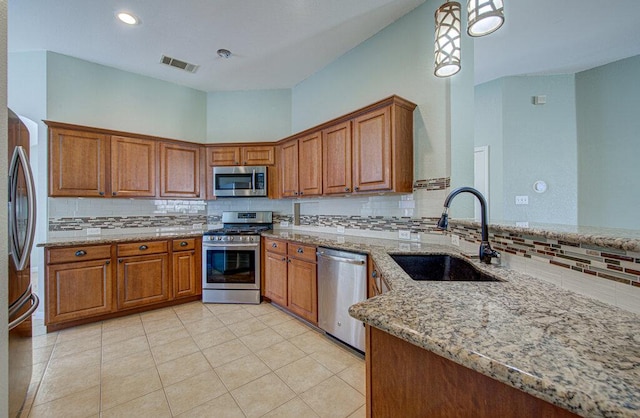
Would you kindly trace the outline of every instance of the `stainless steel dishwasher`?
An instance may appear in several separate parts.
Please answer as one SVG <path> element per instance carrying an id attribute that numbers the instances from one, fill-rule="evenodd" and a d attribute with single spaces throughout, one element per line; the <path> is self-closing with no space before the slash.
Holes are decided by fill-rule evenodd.
<path id="1" fill-rule="evenodd" d="M 318 260 L 318 326 L 332 336 L 359 350 L 364 352 L 364 335 L 365 329 L 362 322 L 351 317 L 348 312 L 349 306 L 366 299 L 367 255 L 319 247 L 317 252 Z"/>

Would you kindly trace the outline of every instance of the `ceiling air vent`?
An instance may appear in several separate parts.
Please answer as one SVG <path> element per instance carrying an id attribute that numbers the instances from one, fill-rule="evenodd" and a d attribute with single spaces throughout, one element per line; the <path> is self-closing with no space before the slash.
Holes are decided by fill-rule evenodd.
<path id="1" fill-rule="evenodd" d="M 161 59 L 161 63 L 186 71 L 194 73 L 198 70 L 199 65 L 188 63 L 168 56 L 162 55 Z"/>

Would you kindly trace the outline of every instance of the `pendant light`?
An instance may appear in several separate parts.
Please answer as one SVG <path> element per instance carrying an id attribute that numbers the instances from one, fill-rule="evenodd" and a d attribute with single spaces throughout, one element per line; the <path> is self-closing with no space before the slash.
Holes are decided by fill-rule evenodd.
<path id="1" fill-rule="evenodd" d="M 467 33 L 473 37 L 477 37 L 487 35 L 495 31 L 501 27 L 504 22 L 504 9 L 502 0 L 467 0 L 468 18 L 468 24 Z"/>
<path id="2" fill-rule="evenodd" d="M 435 22 L 436 26 L 435 35 L 435 69 L 434 74 L 439 77 L 447 77 L 456 74 L 461 68 L 460 60 L 461 56 L 461 5 L 457 2 L 447 2 L 438 8 L 435 14 Z"/>

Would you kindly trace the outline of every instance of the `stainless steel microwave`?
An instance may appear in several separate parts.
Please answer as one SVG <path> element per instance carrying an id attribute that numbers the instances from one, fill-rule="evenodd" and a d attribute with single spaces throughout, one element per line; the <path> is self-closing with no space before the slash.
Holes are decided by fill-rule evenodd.
<path id="1" fill-rule="evenodd" d="M 217 197 L 266 197 L 268 185 L 267 180 L 267 166 L 235 166 L 231 167 L 213 167 L 213 194 Z"/>

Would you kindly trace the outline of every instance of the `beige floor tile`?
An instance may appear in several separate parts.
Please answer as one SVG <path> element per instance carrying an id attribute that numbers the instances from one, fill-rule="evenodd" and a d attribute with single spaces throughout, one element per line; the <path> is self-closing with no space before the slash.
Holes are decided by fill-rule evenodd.
<path id="1" fill-rule="evenodd" d="M 192 335 L 198 335 L 204 333 L 208 333 L 215 332 L 224 327 L 223 323 L 210 313 L 209 312 L 210 317 L 198 320 L 184 323 L 184 326 L 188 332 Z"/>
<path id="2" fill-rule="evenodd" d="M 163 390 L 158 390 L 102 412 L 101 418 L 128 418 L 134 416 L 137 418 L 161 418 L 165 417 L 170 418 L 172 415 Z"/>
<path id="3" fill-rule="evenodd" d="M 334 344 L 330 342 L 322 335 L 318 332 L 311 330 L 307 331 L 307 332 L 297 335 L 288 339 L 291 342 L 303 351 L 308 354 L 314 353 L 316 351 L 332 347 Z"/>
<path id="4" fill-rule="evenodd" d="M 260 321 L 266 324 L 264 325 L 272 326 L 286 322 L 293 321 L 294 319 L 293 317 L 273 307 L 273 311 L 265 315 L 259 317 Z"/>
<path id="5" fill-rule="evenodd" d="M 192 354 L 170 361 L 158 365 L 158 370 L 163 386 L 166 387 L 196 375 L 212 370 L 208 362 L 202 353 L 198 351 Z"/>
<path id="6" fill-rule="evenodd" d="M 51 346 L 46 346 L 38 348 L 33 348 L 32 353 L 32 360 L 33 364 L 42 363 L 46 364 L 49 360 L 54 349 L 55 345 L 49 345 Z"/>
<path id="7" fill-rule="evenodd" d="M 100 336 L 87 337 L 84 337 L 57 343 L 51 355 L 51 359 L 54 359 L 66 356 L 77 354 L 84 351 L 95 349 L 99 349 L 102 345 Z"/>
<path id="8" fill-rule="evenodd" d="M 233 332 L 237 337 L 241 337 L 266 329 L 268 325 L 266 325 L 257 318 L 252 318 L 240 322 L 228 325 L 227 328 Z"/>
<path id="9" fill-rule="evenodd" d="M 146 336 L 140 336 L 118 342 L 107 344 L 103 343 L 102 350 L 103 361 L 107 362 L 119 358 L 124 357 L 137 352 L 144 351 L 149 349 L 148 341 Z"/>
<path id="10" fill-rule="evenodd" d="M 255 317 L 244 309 L 237 310 L 225 313 L 217 314 L 217 318 L 221 321 L 226 325 L 248 320 Z"/>
<path id="11" fill-rule="evenodd" d="M 353 354 L 332 343 L 330 346 L 322 348 L 309 355 L 334 373 L 339 373 L 347 368 L 358 364 L 362 362 L 362 360 L 358 358 Z"/>
<path id="12" fill-rule="evenodd" d="M 185 308 L 179 309 L 174 309 L 179 319 L 184 323 L 209 319 L 215 317 L 207 308 L 201 305 L 198 306 L 194 305 L 186 310 Z"/>
<path id="13" fill-rule="evenodd" d="M 34 336 L 32 339 L 32 349 L 36 349 L 53 345 L 55 344 L 58 336 L 58 332 L 54 332 L 49 334 Z"/>
<path id="14" fill-rule="evenodd" d="M 102 322 L 103 328 L 103 332 L 113 331 L 119 328 L 128 327 L 138 325 L 143 325 L 139 314 L 133 314 L 117 318 L 106 320 Z"/>
<path id="15" fill-rule="evenodd" d="M 251 354 L 219 367 L 215 368 L 215 371 L 228 389 L 230 391 L 258 378 L 271 372 L 271 369 L 267 366 L 256 356 Z"/>
<path id="16" fill-rule="evenodd" d="M 201 350 L 213 368 L 221 366 L 251 353 L 251 352 L 239 339 L 235 339 L 203 350 Z"/>
<path id="17" fill-rule="evenodd" d="M 59 331 L 58 334 L 57 343 L 61 343 L 80 338 L 100 337 L 102 330 L 102 322 L 74 327 Z"/>
<path id="18" fill-rule="evenodd" d="M 356 411 L 347 418 L 365 418 L 366 416 L 366 408 L 364 405 Z"/>
<path id="19" fill-rule="evenodd" d="M 272 372 L 262 377 L 230 392 L 247 417 L 259 417 L 271 411 L 287 402 L 295 397 L 295 393 Z"/>
<path id="20" fill-rule="evenodd" d="M 31 382 L 40 382 L 42 379 L 47 366 L 47 362 L 43 362 L 39 363 L 33 364 L 32 369 L 32 375 Z"/>
<path id="21" fill-rule="evenodd" d="M 339 377 L 359 392 L 364 395 L 366 394 L 365 383 L 365 364 L 364 360 L 349 367 L 338 374 L 338 378 Z"/>
<path id="22" fill-rule="evenodd" d="M 102 382 L 101 401 L 101 409 L 104 411 L 112 408 L 118 405 L 125 403 L 162 388 L 159 376 L 155 366 L 124 377 L 117 377 L 106 379 Z"/>
<path id="23" fill-rule="evenodd" d="M 156 364 L 161 364 L 184 356 L 199 351 L 198 347 L 190 336 L 175 340 L 163 345 L 152 347 L 151 348 Z"/>
<path id="24" fill-rule="evenodd" d="M 80 367 L 76 366 L 68 367 L 63 370 L 58 369 L 54 372 L 46 371 L 35 398 L 34 405 L 39 405 L 83 391 L 100 384 L 100 378 L 99 363 Z"/>
<path id="25" fill-rule="evenodd" d="M 250 350 L 255 352 L 273 345 L 280 342 L 284 341 L 284 338 L 282 336 L 269 328 L 247 335 L 239 338 Z"/>
<path id="26" fill-rule="evenodd" d="M 332 372 L 310 357 L 305 357 L 279 369 L 275 372 L 295 393 L 300 394 L 315 386 L 325 380 L 333 376 Z"/>
<path id="27" fill-rule="evenodd" d="M 257 351 L 256 354 L 265 364 L 273 370 L 278 369 L 307 355 L 304 352 L 288 341 L 283 341 L 267 348 Z"/>
<path id="28" fill-rule="evenodd" d="M 286 418 L 303 417 L 307 418 L 318 417 L 318 415 L 303 401 L 298 397 L 297 397 L 273 410 L 265 415 L 264 414 L 264 418 Z"/>
<path id="29" fill-rule="evenodd" d="M 178 415 L 193 408 L 218 397 L 227 392 L 222 382 L 213 370 L 192 377 L 165 388 L 165 392 L 173 415 Z"/>
<path id="30" fill-rule="evenodd" d="M 204 349 L 218 345 L 234 339 L 236 339 L 236 335 L 225 327 L 217 330 L 199 334 L 192 335 L 193 340 L 194 340 L 200 349 Z"/>
<path id="31" fill-rule="evenodd" d="M 165 329 L 155 332 L 147 332 L 147 337 L 149 344 L 151 347 L 163 345 L 179 339 L 190 337 L 190 335 L 184 327 L 181 325 L 178 327 L 174 327 Z"/>
<path id="32" fill-rule="evenodd" d="M 139 319 L 137 323 L 131 325 L 114 328 L 105 329 L 103 325 L 102 342 L 104 344 L 112 344 L 129 339 L 136 337 L 145 335 L 145 331 Z"/>
<path id="33" fill-rule="evenodd" d="M 183 413 L 178 416 L 180 418 L 210 418 L 213 416 L 224 418 L 245 418 L 244 414 L 230 394 L 227 393 L 219 397 L 197 407 Z"/>
<path id="34" fill-rule="evenodd" d="M 166 320 L 170 320 L 177 319 L 177 315 L 172 307 L 167 307 L 153 310 L 141 313 L 140 316 L 144 324 L 145 323 L 151 321 Z"/>
<path id="35" fill-rule="evenodd" d="M 276 308 L 269 303 L 262 303 L 257 305 L 251 304 L 244 305 L 243 308 L 254 316 L 262 316 L 276 311 Z"/>
<path id="36" fill-rule="evenodd" d="M 289 339 L 302 334 L 311 330 L 308 326 L 305 325 L 301 322 L 293 319 L 286 321 L 271 326 L 271 328 L 286 339 Z"/>
<path id="37" fill-rule="evenodd" d="M 182 323 L 174 313 L 173 316 L 166 319 L 152 320 L 143 320 L 143 325 L 146 333 L 153 333 L 172 328 L 183 327 Z"/>
<path id="38" fill-rule="evenodd" d="M 100 386 L 96 385 L 87 389 L 77 392 L 65 397 L 59 398 L 50 402 L 33 406 L 29 416 L 33 418 L 47 417 L 84 418 L 99 413 L 100 409 Z"/>
<path id="39" fill-rule="evenodd" d="M 240 310 L 244 310 L 243 309 L 242 305 L 238 304 L 221 304 L 210 303 L 204 305 L 215 315 L 224 314 Z"/>
<path id="40" fill-rule="evenodd" d="M 364 396 L 335 375 L 299 396 L 321 417 L 345 417 L 351 414 L 360 408 L 365 402 Z"/>
<path id="41" fill-rule="evenodd" d="M 43 379 L 59 378 L 66 377 L 71 377 L 76 373 L 96 372 L 99 373 L 99 369 L 101 362 L 101 353 L 99 348 L 81 352 L 73 356 L 61 357 L 49 362 L 44 375 Z"/>
<path id="42" fill-rule="evenodd" d="M 102 379 L 121 378 L 155 366 L 155 363 L 151 352 L 147 347 L 147 349 L 125 356 L 102 363 L 101 376 Z"/>

